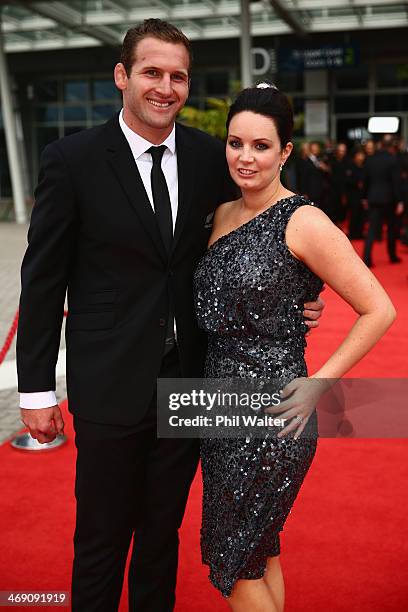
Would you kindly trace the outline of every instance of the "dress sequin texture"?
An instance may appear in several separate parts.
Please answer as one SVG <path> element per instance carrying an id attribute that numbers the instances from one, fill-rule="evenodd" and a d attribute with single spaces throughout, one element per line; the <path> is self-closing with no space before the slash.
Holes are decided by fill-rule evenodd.
<path id="1" fill-rule="evenodd" d="M 304 358 L 306 324 L 303 320 L 304 302 L 316 299 L 324 285 L 320 279 L 290 253 L 285 240 L 286 226 L 293 212 L 301 206 L 312 203 L 300 196 L 292 196 L 281 200 L 248 222 L 217 240 L 208 250 L 200 261 L 195 274 L 194 283 L 196 312 L 200 327 L 208 333 L 209 345 L 204 376 L 212 378 L 278 378 L 285 384 L 296 377 L 308 375 Z M 315 454 L 317 433 L 317 420 L 314 412 L 298 441 L 291 436 L 278 439 L 267 435 L 263 438 L 229 439 L 202 439 L 201 454 L 204 490 L 201 541 L 203 562 L 210 566 L 210 580 L 225 596 L 229 596 L 237 579 L 259 579 L 264 573 L 268 557 L 278 555 L 280 550 L 279 535 Z"/>

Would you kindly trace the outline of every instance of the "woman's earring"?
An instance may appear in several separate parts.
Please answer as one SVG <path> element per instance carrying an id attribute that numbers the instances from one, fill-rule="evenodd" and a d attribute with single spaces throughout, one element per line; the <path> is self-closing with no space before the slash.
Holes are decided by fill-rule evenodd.
<path id="1" fill-rule="evenodd" d="M 279 168 L 280 170 L 281 173 L 283 169 L 283 165 L 285 164 L 281 163 Z"/>

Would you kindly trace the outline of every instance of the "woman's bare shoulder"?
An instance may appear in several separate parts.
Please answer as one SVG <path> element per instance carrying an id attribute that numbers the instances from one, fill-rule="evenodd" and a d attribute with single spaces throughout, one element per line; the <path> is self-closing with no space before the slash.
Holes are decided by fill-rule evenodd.
<path id="1" fill-rule="evenodd" d="M 215 212 L 214 218 L 213 227 L 222 225 L 227 218 L 230 213 L 234 210 L 239 200 L 233 200 L 235 201 L 230 201 L 220 204 L 217 208 Z"/>
<path id="2" fill-rule="evenodd" d="M 337 227 L 323 211 L 317 207 L 312 205 L 304 205 L 296 209 L 290 218 L 286 228 L 286 242 L 288 247 L 293 254 L 307 263 L 314 254 L 322 259 L 326 254 L 331 255 L 335 252 L 354 250 L 350 242 L 347 237 L 341 229 Z"/>
<path id="3" fill-rule="evenodd" d="M 228 214 L 237 205 L 240 200 L 241 199 L 236 199 L 238 200 L 228 201 L 223 203 L 219 205 L 216 209 L 215 214 L 216 218 L 220 219 L 221 218 L 226 214 Z"/>
<path id="4" fill-rule="evenodd" d="M 327 231 L 328 228 L 338 229 L 337 227 L 323 211 L 312 203 L 306 203 L 295 210 L 291 216 L 288 225 L 288 231 L 305 230 L 311 231 L 315 230 L 320 231 Z"/>

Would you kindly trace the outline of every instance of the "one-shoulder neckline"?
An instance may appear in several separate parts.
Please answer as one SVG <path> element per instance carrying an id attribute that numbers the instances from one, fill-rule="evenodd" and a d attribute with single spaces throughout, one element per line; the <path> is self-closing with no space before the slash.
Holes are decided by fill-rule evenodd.
<path id="1" fill-rule="evenodd" d="M 253 222 L 257 220 L 267 213 L 271 212 L 274 208 L 286 201 L 295 198 L 305 199 L 302 195 L 298 194 L 293 194 L 293 195 L 282 198 L 278 200 L 267 208 L 246 222 L 240 225 L 234 229 L 227 233 L 222 235 L 210 245 L 207 248 L 207 252 L 214 248 L 219 242 L 251 224 Z"/>

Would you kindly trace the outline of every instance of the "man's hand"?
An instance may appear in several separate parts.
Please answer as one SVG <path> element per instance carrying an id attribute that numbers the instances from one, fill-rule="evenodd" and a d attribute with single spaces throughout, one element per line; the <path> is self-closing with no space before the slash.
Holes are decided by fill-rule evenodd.
<path id="1" fill-rule="evenodd" d="M 325 306 L 324 301 L 320 297 L 314 302 L 308 302 L 304 304 L 304 309 L 303 314 L 306 319 L 309 319 L 304 321 L 309 328 L 309 332 L 306 334 L 308 335 L 311 333 L 311 329 L 319 326 L 319 319 Z"/>
<path id="2" fill-rule="evenodd" d="M 64 427 L 64 423 L 59 406 L 56 405 L 48 408 L 32 409 L 21 409 L 21 420 L 29 429 L 31 436 L 41 444 L 53 441 L 58 434 L 63 434 Z"/>

